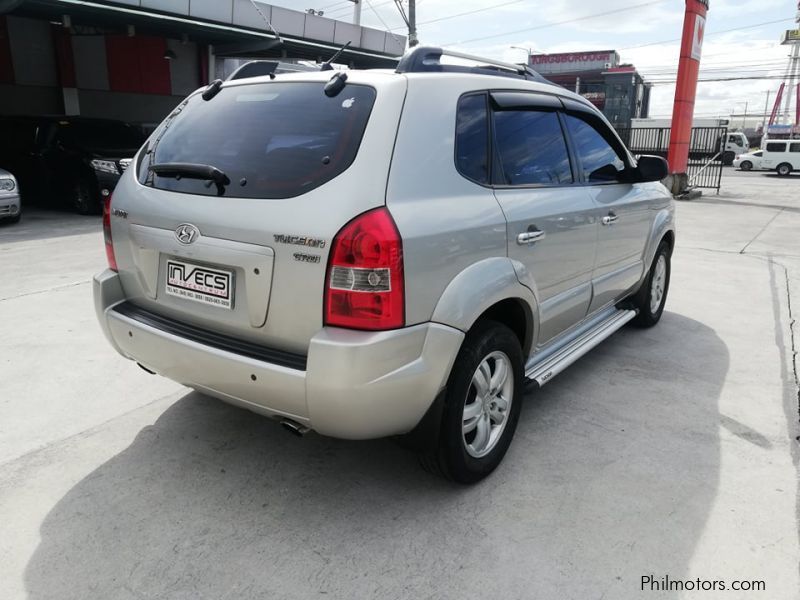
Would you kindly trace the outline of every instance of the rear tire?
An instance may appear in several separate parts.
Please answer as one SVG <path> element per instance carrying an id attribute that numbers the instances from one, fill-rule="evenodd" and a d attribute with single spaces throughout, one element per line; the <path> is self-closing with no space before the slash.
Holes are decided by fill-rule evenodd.
<path id="1" fill-rule="evenodd" d="M 633 305 L 638 311 L 637 317 L 632 321 L 636 325 L 643 328 L 648 328 L 657 324 L 662 316 L 668 293 L 671 273 L 671 250 L 668 242 L 662 240 L 657 250 L 650 270 L 643 285 L 633 298 Z"/>
<path id="2" fill-rule="evenodd" d="M 467 335 L 453 367 L 448 381 L 438 446 L 433 452 L 420 457 L 422 466 L 429 471 L 463 484 L 475 483 L 486 477 L 499 465 L 512 440 L 519 418 L 523 393 L 523 356 L 518 337 L 506 326 L 491 320 L 478 323 Z"/>
<path id="3" fill-rule="evenodd" d="M 101 210 L 101 204 L 99 200 L 99 195 L 97 191 L 97 186 L 92 182 L 86 179 L 80 179 L 74 185 L 70 193 L 72 206 L 80 215 L 87 215 L 100 214 Z"/>
<path id="4" fill-rule="evenodd" d="M 753 167 L 753 164 L 749 161 L 743 161 L 740 165 L 740 169 L 743 171 L 751 171 Z"/>
<path id="5" fill-rule="evenodd" d="M 778 175 L 784 177 L 789 176 L 793 170 L 791 165 L 787 163 L 781 163 L 776 169 Z"/>
<path id="6" fill-rule="evenodd" d="M 733 164 L 733 160 L 734 161 L 736 156 L 734 152 L 729 151 L 725 151 L 722 157 L 722 161 L 725 166 L 729 166 Z"/>

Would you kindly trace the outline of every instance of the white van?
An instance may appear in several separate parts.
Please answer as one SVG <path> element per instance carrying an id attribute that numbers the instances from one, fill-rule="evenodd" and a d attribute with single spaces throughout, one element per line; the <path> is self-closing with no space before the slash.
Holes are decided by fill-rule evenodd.
<path id="1" fill-rule="evenodd" d="M 796 140 L 765 140 L 761 165 L 761 168 L 767 170 L 775 170 L 780 176 L 787 176 L 793 171 L 800 170 L 800 141 Z"/>

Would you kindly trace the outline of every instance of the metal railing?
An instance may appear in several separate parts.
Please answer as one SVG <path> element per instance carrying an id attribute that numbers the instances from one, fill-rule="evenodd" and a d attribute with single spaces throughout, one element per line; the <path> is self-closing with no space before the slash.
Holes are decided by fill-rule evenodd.
<path id="1" fill-rule="evenodd" d="M 721 185 L 722 171 L 723 167 L 722 152 L 727 135 L 727 127 L 697 127 L 692 129 L 687 173 L 691 186 L 719 190 Z M 647 154 L 658 155 L 666 158 L 668 153 L 671 128 L 622 128 L 617 130 L 622 140 L 634 155 Z"/>

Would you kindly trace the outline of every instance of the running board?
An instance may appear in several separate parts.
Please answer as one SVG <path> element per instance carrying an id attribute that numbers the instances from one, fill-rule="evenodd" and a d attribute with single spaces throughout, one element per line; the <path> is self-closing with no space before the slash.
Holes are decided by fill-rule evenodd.
<path id="1" fill-rule="evenodd" d="M 615 310 L 610 315 L 594 325 L 555 353 L 538 360 L 529 361 L 526 367 L 526 377 L 534 382 L 540 387 L 561 372 L 624 326 L 636 316 L 638 311 L 634 310 Z"/>

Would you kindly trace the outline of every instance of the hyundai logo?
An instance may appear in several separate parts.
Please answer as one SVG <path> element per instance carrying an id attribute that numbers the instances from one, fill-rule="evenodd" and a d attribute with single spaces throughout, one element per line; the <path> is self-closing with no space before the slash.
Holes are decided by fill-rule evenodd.
<path id="1" fill-rule="evenodd" d="M 186 245 L 191 244 L 200 237 L 200 233 L 197 227 L 191 224 L 186 224 L 186 223 L 178 226 L 175 231 L 175 237 L 180 243 Z"/>

